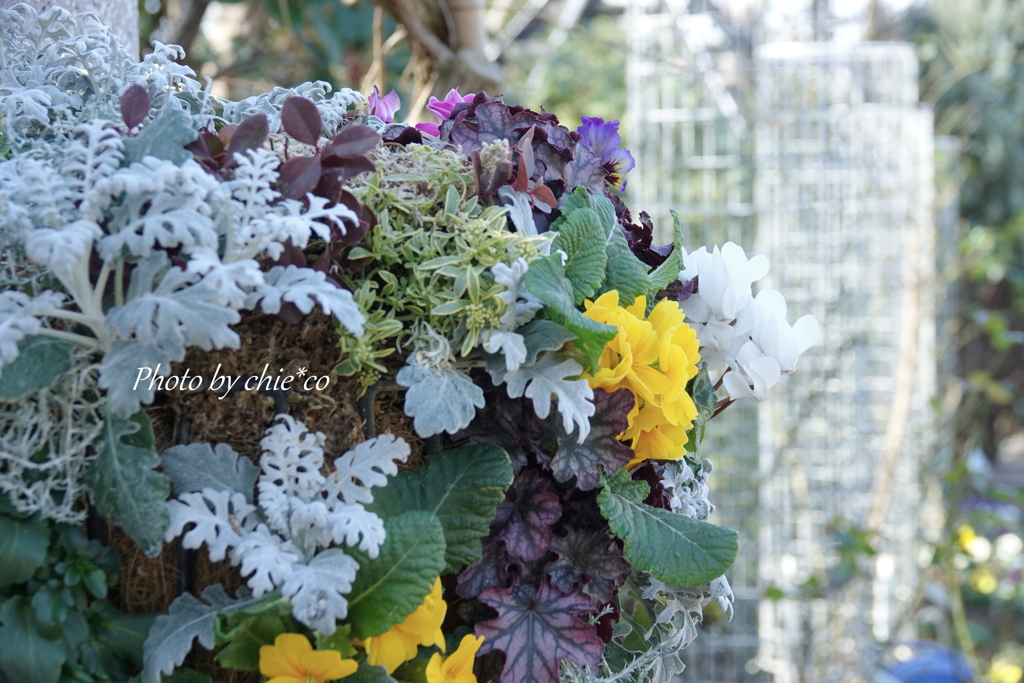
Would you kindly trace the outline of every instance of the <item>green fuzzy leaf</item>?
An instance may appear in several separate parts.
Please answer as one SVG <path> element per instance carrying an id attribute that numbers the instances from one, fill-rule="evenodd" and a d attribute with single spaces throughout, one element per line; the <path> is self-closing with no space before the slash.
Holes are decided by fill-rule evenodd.
<path id="1" fill-rule="evenodd" d="M 32 609 L 28 599 L 22 595 L 8 599 L 0 608 L 0 621 L 3 625 L 0 629 L 0 669 L 10 680 L 19 683 L 56 683 L 60 675 L 61 669 L 66 657 L 66 652 L 62 640 L 49 640 L 41 636 L 32 620 Z"/>
<path id="2" fill-rule="evenodd" d="M 381 634 L 416 610 L 430 592 L 434 581 L 445 569 L 445 537 L 440 521 L 431 513 L 419 510 L 413 510 L 385 521 L 386 540 L 380 548 L 378 557 L 371 559 L 363 552 L 354 548 L 346 550 L 358 563 L 360 568 L 349 596 L 348 622 L 352 624 L 354 637 L 365 638 Z"/>
<path id="3" fill-rule="evenodd" d="M 184 111 L 173 109 L 164 109 L 153 121 L 144 127 L 135 138 L 124 138 L 124 166 L 140 161 L 147 156 L 152 156 L 170 161 L 179 166 L 191 159 L 193 155 L 183 147 L 199 137 L 193 126 L 192 118 Z"/>
<path id="4" fill-rule="evenodd" d="M 334 650 L 339 652 L 343 658 L 351 658 L 356 655 L 356 651 L 353 646 L 351 640 L 351 625 L 345 624 L 337 627 L 334 633 L 328 637 L 318 632 L 314 631 L 315 644 L 317 650 Z"/>
<path id="5" fill-rule="evenodd" d="M 557 222 L 557 233 L 551 247 L 553 252 L 560 249 L 569 256 L 564 267 L 566 276 L 572 284 L 574 295 L 574 304 L 578 306 L 591 297 L 604 280 L 607 257 L 604 245 L 605 234 L 597 214 L 588 208 L 580 208 L 566 215 L 564 219 Z"/>
<path id="6" fill-rule="evenodd" d="M 492 444 L 479 444 L 451 449 L 429 456 L 425 465 L 414 471 L 404 471 L 393 477 L 386 487 L 375 490 L 373 503 L 367 507 L 385 519 L 396 517 L 409 510 L 422 510 L 435 514 L 443 528 L 446 545 L 444 573 L 455 573 L 482 557 L 481 538 L 487 535 L 498 504 L 504 499 L 505 491 L 512 483 L 513 471 L 509 457 L 503 449 Z"/>
<path id="7" fill-rule="evenodd" d="M 734 562 L 738 549 L 738 534 L 733 530 L 648 505 L 643 502 L 650 490 L 646 482 L 632 480 L 628 471 L 623 469 L 610 476 L 602 477 L 598 504 L 613 533 L 625 542 L 624 553 L 635 569 L 647 571 L 660 580 L 681 586 L 698 586 L 724 574 Z"/>
<path id="8" fill-rule="evenodd" d="M 598 294 L 613 290 L 620 292 L 620 305 L 630 305 L 636 297 L 646 293 L 651 289 L 651 283 L 647 267 L 631 251 L 615 216 L 614 209 L 608 199 L 603 196 L 593 196 L 592 201 L 597 215 L 601 216 L 604 233 L 607 262 L 604 282 Z"/>
<path id="9" fill-rule="evenodd" d="M 688 434 L 688 440 L 685 446 L 686 450 L 693 453 L 699 461 L 700 444 L 703 440 L 707 422 L 713 415 L 718 403 L 718 395 L 710 379 L 706 363 L 702 363 L 697 375 L 689 383 L 687 391 L 693 398 L 698 414 Z"/>
<path id="10" fill-rule="evenodd" d="M 282 617 L 242 615 L 236 613 L 228 616 L 225 620 L 230 625 L 230 629 L 218 634 L 217 641 L 222 645 L 215 658 L 221 667 L 243 670 L 251 670 L 259 668 L 259 650 L 264 645 L 272 645 L 278 635 L 286 632 L 287 627 Z"/>
<path id="11" fill-rule="evenodd" d="M 29 580 L 36 570 L 45 562 L 50 533 L 49 526 L 37 514 L 25 519 L 19 519 L 5 515 L 0 515 L 0 589 Z"/>
<path id="12" fill-rule="evenodd" d="M 136 668 L 141 668 L 144 643 L 157 615 L 151 614 L 137 615 L 125 614 L 106 601 L 94 601 L 88 609 L 91 640 L 103 644 L 114 656 Z"/>
<path id="13" fill-rule="evenodd" d="M 575 306 L 571 285 L 565 277 L 559 256 L 555 255 L 535 260 L 531 265 L 524 278 L 524 282 L 528 290 L 545 304 L 544 314 L 551 320 L 560 324 L 576 336 L 574 343 L 587 359 L 591 367 L 597 367 L 599 357 L 608 341 L 614 338 L 618 331 L 615 327 L 595 322 L 585 316 Z"/>
<path id="14" fill-rule="evenodd" d="M 679 273 L 682 268 L 683 230 L 682 223 L 677 213 L 673 209 L 671 213 L 673 220 L 673 251 L 665 261 L 654 271 L 650 275 L 651 291 L 655 293 L 666 288 L 673 282 L 679 278 Z"/>
<path id="15" fill-rule="evenodd" d="M 362 662 L 356 672 L 344 679 L 345 683 L 397 683 L 396 679 L 388 675 L 386 668 L 382 666 L 373 666 L 366 663 Z"/>
<path id="16" fill-rule="evenodd" d="M 73 346 L 70 342 L 45 336 L 32 336 L 24 339 L 18 344 L 19 354 L 15 360 L 3 366 L 0 378 L 0 399 L 15 401 L 35 391 L 52 385 L 58 376 L 70 370 L 72 361 L 71 354 Z"/>
<path id="17" fill-rule="evenodd" d="M 163 544 L 163 536 L 169 520 L 165 503 L 170 491 L 169 478 L 153 470 L 161 464 L 155 450 L 152 429 L 148 416 L 140 411 L 128 421 L 109 414 L 105 417 L 104 429 L 96 443 L 97 456 L 84 477 L 92 491 L 91 499 L 104 518 L 122 527 L 150 558 L 158 555 Z"/>

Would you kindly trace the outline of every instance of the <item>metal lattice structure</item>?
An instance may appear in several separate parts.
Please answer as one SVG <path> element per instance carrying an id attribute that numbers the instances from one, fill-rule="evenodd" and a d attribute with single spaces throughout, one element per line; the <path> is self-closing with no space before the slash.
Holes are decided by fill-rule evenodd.
<path id="1" fill-rule="evenodd" d="M 715 461 L 716 521 L 740 530 L 741 554 L 729 576 L 737 597 L 734 622 L 710 624 L 687 652 L 683 680 L 703 683 L 837 681 L 859 675 L 869 680 L 879 642 L 898 636 L 919 576 L 914 554 L 920 493 L 918 468 L 934 436 L 928 402 L 935 390 L 934 223 L 932 219 L 933 139 L 931 114 L 917 105 L 917 58 L 907 44 L 868 43 L 848 47 L 812 42 L 750 46 L 759 29 L 730 26 L 712 7 L 692 3 L 685 15 L 668 0 L 634 0 L 630 7 L 629 142 L 638 164 L 630 179 L 631 204 L 652 213 L 665 240 L 670 208 L 681 213 L 693 247 L 734 241 L 771 259 L 771 272 L 758 286 L 779 289 L 787 297 L 790 321 L 810 312 L 822 323 L 823 340 L 802 358 L 796 374 L 783 378 L 766 404 L 733 407 L 717 420 L 705 452 Z M 692 21 L 716 24 L 725 38 L 710 54 L 748 126 L 745 132 L 723 108 L 683 36 Z M 836 531 L 865 529 L 883 539 L 876 555 L 843 562 Z"/>

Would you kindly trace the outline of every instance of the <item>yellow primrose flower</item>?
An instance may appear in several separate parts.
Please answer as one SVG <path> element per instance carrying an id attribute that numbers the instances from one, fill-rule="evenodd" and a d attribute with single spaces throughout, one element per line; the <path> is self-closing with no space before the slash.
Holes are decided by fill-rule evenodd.
<path id="1" fill-rule="evenodd" d="M 611 392 L 627 387 L 637 400 L 629 416 L 629 428 L 618 438 L 630 442 L 636 456 L 627 466 L 631 468 L 646 459 L 672 460 L 681 458 L 685 452 L 686 434 L 697 415 L 696 407 L 685 389 L 688 381 L 697 374 L 697 365 L 700 359 L 695 331 L 684 322 L 684 314 L 677 303 L 669 299 L 660 301 L 645 318 L 646 298 L 640 295 L 630 306 L 619 306 L 619 293 L 613 290 L 604 294 L 595 301 L 585 301 L 586 317 L 616 327 L 619 333 L 606 346 L 599 359 L 599 367 L 588 378 L 589 386 Z"/>
<path id="2" fill-rule="evenodd" d="M 440 627 L 446 615 L 447 605 L 443 598 L 440 577 L 434 583 L 431 593 L 427 595 L 422 604 L 400 624 L 393 625 L 390 630 L 378 636 L 367 638 L 361 643 L 367 654 L 369 664 L 384 666 L 390 675 L 405 662 L 414 658 L 417 654 L 419 645 L 429 646 L 435 645 L 444 653 L 445 641 Z"/>
<path id="3" fill-rule="evenodd" d="M 354 673 L 359 665 L 352 659 L 342 659 L 340 653 L 334 650 L 314 651 L 308 639 L 301 634 L 285 633 L 277 636 L 274 645 L 262 645 L 259 654 L 259 665 L 260 673 L 269 678 L 268 683 L 321 683 L 346 677 Z"/>
<path id="4" fill-rule="evenodd" d="M 457 650 L 447 658 L 442 659 L 441 654 L 435 653 L 429 662 L 426 671 L 427 683 L 478 683 L 473 671 L 474 659 L 484 639 L 483 637 L 476 637 L 470 634 L 463 637 Z"/>

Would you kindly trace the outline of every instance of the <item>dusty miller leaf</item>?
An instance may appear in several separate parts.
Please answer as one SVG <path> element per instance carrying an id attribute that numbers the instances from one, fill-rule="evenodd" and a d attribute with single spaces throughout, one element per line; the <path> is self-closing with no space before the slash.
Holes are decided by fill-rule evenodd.
<path id="1" fill-rule="evenodd" d="M 170 372 L 171 360 L 168 354 L 155 343 L 144 343 L 132 340 L 114 340 L 109 351 L 105 354 L 102 362 L 98 384 L 108 392 L 108 409 L 118 417 L 127 418 L 139 411 L 142 406 L 150 404 L 154 400 L 155 388 L 150 388 L 151 381 Z M 154 372 L 145 379 L 140 379 L 147 374 L 139 372 L 144 368 L 149 368 Z"/>
<path id="2" fill-rule="evenodd" d="M 141 411 L 127 421 L 109 414 L 105 416 L 104 427 L 96 444 L 97 456 L 84 477 L 91 490 L 91 500 L 105 519 L 122 527 L 143 550 L 148 557 L 155 557 L 160 552 L 169 518 L 165 503 L 170 491 L 170 482 L 166 476 L 153 470 L 161 464 L 153 446 L 154 441 L 152 429 L 148 416 Z"/>
<path id="3" fill-rule="evenodd" d="M 508 589 L 488 589 L 479 596 L 480 600 L 498 611 L 498 618 L 478 623 L 474 633 L 485 638 L 480 654 L 498 650 L 505 652 L 506 658 L 500 683 L 557 683 L 559 679 L 559 662 L 565 658 L 583 665 L 600 663 L 603 646 L 594 626 L 579 618 L 578 614 L 594 610 L 591 602 L 578 594 L 562 595 L 545 581 L 539 589 L 520 584 Z"/>
<path id="4" fill-rule="evenodd" d="M 504 450 L 491 444 L 479 444 L 449 449 L 428 457 L 425 465 L 414 471 L 404 471 L 395 476 L 386 487 L 377 491 L 372 505 L 367 508 L 385 518 L 395 517 L 408 510 L 423 510 L 435 514 L 442 525 L 446 545 L 444 573 L 454 573 L 481 557 L 481 538 L 487 535 L 497 507 L 513 479 L 512 464 Z"/>
<path id="5" fill-rule="evenodd" d="M 582 374 L 582 367 L 573 359 L 564 359 L 555 353 L 543 352 L 534 364 L 522 366 L 514 372 L 493 374 L 497 382 L 505 381 L 509 398 L 518 398 L 524 395 L 531 400 L 537 416 L 543 419 L 549 416 L 552 399 L 557 398 L 557 406 L 562 418 L 564 431 L 577 433 L 577 438 L 582 442 L 590 432 L 589 418 L 594 414 L 593 391 L 585 379 L 568 379 Z"/>
<path id="6" fill-rule="evenodd" d="M 612 474 L 633 459 L 633 449 L 616 438 L 628 428 L 628 414 L 636 402 L 629 389 L 620 389 L 612 393 L 597 388 L 594 392 L 595 413 L 590 419 L 590 432 L 581 443 L 574 433 L 569 434 L 558 424 L 554 429 L 557 436 L 558 450 L 550 465 L 555 479 L 562 483 L 576 476 L 576 486 L 583 490 L 592 490 L 597 484 L 602 471 L 606 474 Z"/>
<path id="7" fill-rule="evenodd" d="M 404 404 L 404 412 L 414 419 L 414 427 L 417 434 L 424 438 L 443 432 L 453 434 L 469 425 L 476 413 L 476 409 L 485 406 L 483 391 L 465 374 L 454 369 L 418 363 L 410 358 L 410 364 L 400 369 L 395 379 L 399 384 L 408 388 Z"/>
<path id="8" fill-rule="evenodd" d="M 624 469 L 602 479 L 603 489 L 598 497 L 598 504 L 613 533 L 625 542 L 624 551 L 634 568 L 649 572 L 659 580 L 681 586 L 694 586 L 706 583 L 726 572 L 735 559 L 738 548 L 738 534 L 731 529 L 718 526 L 676 513 L 647 505 L 643 502 L 649 492 L 649 486 L 645 482 L 632 480 L 628 471 Z"/>
<path id="9" fill-rule="evenodd" d="M 214 449 L 207 443 L 193 443 L 191 444 L 174 446 L 163 451 L 159 456 L 165 473 L 169 477 L 176 495 L 189 492 L 201 491 L 205 488 L 242 493 L 248 503 L 252 503 L 254 487 L 260 471 L 248 458 L 240 457 L 228 444 L 218 444 Z"/>
<path id="10" fill-rule="evenodd" d="M 0 399 L 16 401 L 33 392 L 50 386 L 58 376 L 70 370 L 73 345 L 68 341 L 42 336 L 33 336 L 22 339 L 18 344 L 18 355 L 15 360 L 3 366 L 3 373 L 0 382 Z"/>
<path id="11" fill-rule="evenodd" d="M 401 622 L 419 606 L 431 591 L 433 582 L 445 568 L 445 537 L 440 521 L 431 513 L 420 510 L 413 510 L 385 521 L 387 535 L 378 555 L 374 560 L 355 548 L 349 551 L 359 564 L 359 570 L 349 595 L 349 611 L 348 620 L 352 625 L 354 636 L 361 638 L 376 636 L 388 630 L 393 624 Z"/>
<path id="12" fill-rule="evenodd" d="M 228 614 L 246 609 L 260 603 L 264 599 L 248 596 L 232 601 L 220 584 L 205 588 L 201 597 L 211 604 L 205 604 L 189 593 L 182 594 L 172 603 L 167 614 L 158 615 L 144 644 L 142 683 L 161 683 L 161 674 L 169 675 L 180 665 L 191 650 L 196 639 L 205 649 L 213 649 L 215 642 L 215 623 L 219 614 Z"/>
<path id="13" fill-rule="evenodd" d="M 191 153 L 183 147 L 199 137 L 193 126 L 192 118 L 185 111 L 174 109 L 164 109 L 157 117 L 142 129 L 136 137 L 124 139 L 124 166 L 140 161 L 147 156 L 168 160 L 179 166 L 192 158 Z"/>

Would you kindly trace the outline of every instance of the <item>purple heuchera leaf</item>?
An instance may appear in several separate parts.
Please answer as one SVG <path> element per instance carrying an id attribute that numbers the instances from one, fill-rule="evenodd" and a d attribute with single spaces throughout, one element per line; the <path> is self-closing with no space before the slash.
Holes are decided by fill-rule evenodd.
<path id="1" fill-rule="evenodd" d="M 261 148 L 269 133 L 269 121 L 264 113 L 256 113 L 242 121 L 232 132 L 226 151 L 228 158 L 227 164 L 234 164 L 234 154 L 238 152 L 244 152 L 249 149 Z"/>
<path id="2" fill-rule="evenodd" d="M 570 529 L 565 537 L 553 537 L 551 548 L 558 554 L 559 558 L 545 569 L 553 585 L 566 594 L 578 587 L 582 593 L 593 599 L 595 606 L 610 601 L 631 573 L 632 568 L 623 555 L 620 544 L 609 534 L 589 529 Z"/>
<path id="3" fill-rule="evenodd" d="M 464 570 L 459 576 L 456 592 L 459 596 L 468 599 L 477 597 L 484 590 L 492 588 L 506 588 L 508 584 L 510 559 L 503 543 L 499 541 L 484 544 L 482 557 Z"/>
<path id="4" fill-rule="evenodd" d="M 576 593 L 563 595 L 544 580 L 538 589 L 527 585 L 517 585 L 509 589 L 488 589 L 480 595 L 479 600 L 498 611 L 498 618 L 475 624 L 475 633 L 485 638 L 479 654 L 497 650 L 502 651 L 507 655 L 500 683 L 557 683 L 559 679 L 559 661 L 567 658 L 581 665 L 598 664 L 601 660 L 603 645 L 594 626 L 579 617 L 581 613 L 594 611 L 590 600 Z"/>
<path id="5" fill-rule="evenodd" d="M 369 114 L 376 116 L 386 123 L 392 123 L 394 119 L 394 115 L 400 106 L 400 100 L 396 91 L 392 89 L 388 94 L 382 97 L 376 85 L 375 85 L 372 92 L 367 98 L 367 105 Z"/>
<path id="6" fill-rule="evenodd" d="M 634 455 L 632 449 L 616 438 L 628 428 L 628 415 L 635 403 L 634 395 L 627 389 L 620 389 L 612 393 L 597 388 L 594 392 L 595 415 L 590 418 L 591 432 L 583 443 L 578 443 L 575 434 L 569 436 L 557 421 L 551 423 L 557 435 L 558 451 L 551 463 L 552 473 L 557 481 L 565 482 L 575 476 L 577 487 L 583 490 L 592 490 L 597 484 L 603 468 L 604 474 L 611 474 L 629 462 Z"/>
<path id="7" fill-rule="evenodd" d="M 551 526 L 562 516 L 562 510 L 558 496 L 548 488 L 548 482 L 534 470 L 524 469 L 519 474 L 506 494 L 506 500 L 498 505 L 495 519 L 492 525 L 496 537 L 504 541 L 510 555 L 529 561 L 538 559 L 546 553 L 552 536 Z"/>
<path id="8" fill-rule="evenodd" d="M 615 209 L 617 218 L 632 252 L 639 260 L 652 268 L 658 268 L 671 254 L 675 245 L 653 245 L 653 224 L 647 212 L 640 212 L 640 225 L 634 224 L 631 212 L 618 195 L 611 193 L 604 193 L 610 199 Z"/>
<path id="9" fill-rule="evenodd" d="M 671 511 L 671 506 L 663 484 L 664 466 L 652 461 L 647 461 L 630 472 L 633 481 L 645 481 L 649 487 L 649 493 L 644 501 L 645 504 Z"/>
<path id="10" fill-rule="evenodd" d="M 290 136 L 303 143 L 316 146 L 322 131 L 322 121 L 319 111 L 316 106 L 311 100 L 301 97 L 289 97 L 285 102 L 282 108 L 281 115 L 282 126 Z"/>
<path id="11" fill-rule="evenodd" d="M 151 101 L 146 88 L 137 84 L 133 84 L 120 96 L 119 107 L 122 118 L 126 126 L 130 130 L 141 123 L 149 113 Z"/>

